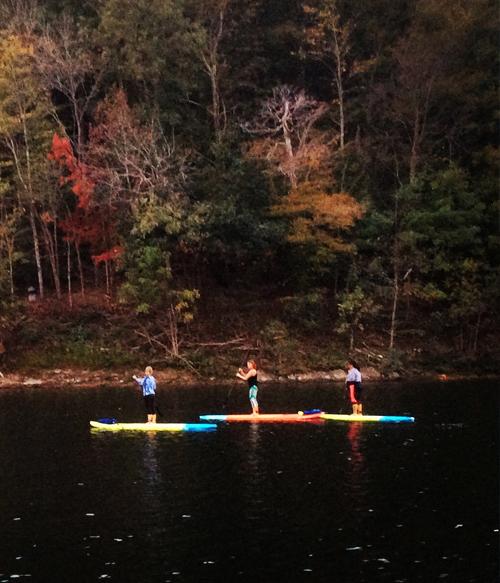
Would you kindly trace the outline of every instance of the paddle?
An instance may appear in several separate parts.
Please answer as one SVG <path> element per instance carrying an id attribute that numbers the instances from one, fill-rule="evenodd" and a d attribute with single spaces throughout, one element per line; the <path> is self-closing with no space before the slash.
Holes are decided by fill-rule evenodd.
<path id="1" fill-rule="evenodd" d="M 232 384 L 226 396 L 225 402 L 223 406 L 223 410 L 227 411 L 228 403 L 229 399 L 233 389 L 236 385 Z M 243 368 L 246 364 L 248 360 L 250 352 L 250 350 L 247 350 L 247 351 L 243 360 L 242 360 L 240 368 Z"/>

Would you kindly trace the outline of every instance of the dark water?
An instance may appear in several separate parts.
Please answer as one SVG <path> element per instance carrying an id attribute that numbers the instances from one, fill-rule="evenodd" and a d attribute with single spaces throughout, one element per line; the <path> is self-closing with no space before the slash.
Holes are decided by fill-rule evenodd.
<path id="1" fill-rule="evenodd" d="M 412 414 L 418 419 L 414 425 L 309 424 L 221 426 L 216 432 L 196 434 L 114 434 L 89 431 L 88 420 L 113 415 L 126 422 L 143 419 L 142 405 L 134 388 L 61 390 L 25 389 L 0 391 L 0 581 L 85 583 L 104 580 L 126 583 L 222 581 L 289 582 L 495 582 L 498 577 L 499 459 L 499 386 L 494 383 L 444 383 L 366 386 L 366 413 Z M 243 388 L 225 389 L 161 389 L 161 408 L 173 421 L 196 420 L 198 414 L 222 412 L 225 405 L 234 412 L 249 410 Z M 340 389 L 327 386 L 263 387 L 259 396 L 263 411 L 293 411 L 315 406 L 334 412 L 341 408 Z"/>

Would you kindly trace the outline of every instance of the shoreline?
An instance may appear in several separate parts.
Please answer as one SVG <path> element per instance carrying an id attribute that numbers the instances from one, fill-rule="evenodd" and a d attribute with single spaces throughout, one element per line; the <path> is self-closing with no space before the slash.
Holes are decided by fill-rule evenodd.
<path id="1" fill-rule="evenodd" d="M 40 371 L 36 373 L 25 372 L 4 372 L 0 378 L 0 389 L 24 388 L 65 388 L 69 387 L 80 388 L 93 388 L 114 386 L 118 387 L 132 385 L 132 370 L 97 370 L 66 368 Z M 490 374 L 488 375 L 428 372 L 403 374 L 393 373 L 385 375 L 370 366 L 363 371 L 363 382 L 378 382 L 382 383 L 391 382 L 448 382 L 464 380 L 475 380 L 500 379 L 499 375 Z M 345 372 L 339 368 L 331 371 L 317 371 L 302 373 L 291 373 L 284 375 L 275 375 L 262 372 L 259 375 L 261 383 L 281 384 L 290 383 L 306 384 L 311 383 L 344 383 L 345 377 Z M 172 369 L 167 369 L 156 372 L 155 376 L 160 386 L 165 386 L 174 384 L 188 388 L 201 385 L 214 386 L 229 386 L 237 382 L 235 378 L 223 377 L 219 378 L 198 376 L 189 372 Z"/>

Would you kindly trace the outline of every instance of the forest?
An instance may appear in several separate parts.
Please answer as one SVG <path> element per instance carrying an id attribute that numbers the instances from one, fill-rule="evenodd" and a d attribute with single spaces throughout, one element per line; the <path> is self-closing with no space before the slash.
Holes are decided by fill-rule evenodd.
<path id="1" fill-rule="evenodd" d="M 0 370 L 65 367 L 110 368 L 141 366 L 173 367 L 203 376 L 226 374 L 251 354 L 275 374 L 339 368 L 350 354 L 388 374 L 425 370 L 493 372 L 499 360 L 500 239 L 498 89 L 498 5 L 490 0 L 41 0 L 0 0 Z"/>

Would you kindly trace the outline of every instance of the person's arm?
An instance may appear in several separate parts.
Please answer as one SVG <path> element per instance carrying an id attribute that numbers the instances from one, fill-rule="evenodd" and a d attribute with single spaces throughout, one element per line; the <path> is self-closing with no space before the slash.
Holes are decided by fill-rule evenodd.
<path id="1" fill-rule="evenodd" d="M 252 377 L 257 375 L 257 371 L 255 369 L 251 369 L 246 373 L 244 373 L 243 369 L 240 368 L 236 376 L 243 380 L 247 380 Z"/>
<path id="2" fill-rule="evenodd" d="M 144 378 L 138 377 L 135 375 L 133 375 L 132 378 L 141 386 L 142 386 L 144 382 Z"/>

